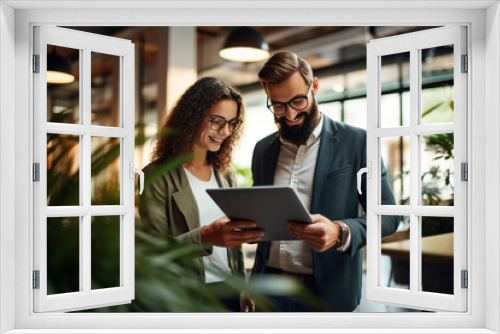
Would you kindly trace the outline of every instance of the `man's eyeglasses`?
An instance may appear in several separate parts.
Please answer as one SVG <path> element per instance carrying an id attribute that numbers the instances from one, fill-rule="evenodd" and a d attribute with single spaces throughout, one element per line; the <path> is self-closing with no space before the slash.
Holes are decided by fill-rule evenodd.
<path id="1" fill-rule="evenodd" d="M 269 103 L 269 97 L 267 97 L 267 106 L 271 112 L 277 115 L 283 115 L 286 111 L 286 106 L 289 105 L 293 110 L 301 111 L 307 108 L 309 103 L 308 96 L 311 90 L 313 81 L 311 82 L 308 90 L 306 95 L 300 95 L 295 97 L 287 102 L 277 102 Z"/>
<path id="2" fill-rule="evenodd" d="M 210 126 L 211 130 L 215 131 L 219 131 L 223 129 L 226 125 L 227 123 L 230 132 L 234 132 L 238 130 L 238 129 L 242 123 L 242 121 L 237 118 L 227 121 L 224 117 L 220 116 L 210 116 L 209 118 Z"/>

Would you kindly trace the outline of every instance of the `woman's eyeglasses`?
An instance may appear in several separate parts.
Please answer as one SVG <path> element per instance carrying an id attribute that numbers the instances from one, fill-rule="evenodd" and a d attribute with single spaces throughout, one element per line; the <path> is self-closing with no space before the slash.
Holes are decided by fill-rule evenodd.
<path id="1" fill-rule="evenodd" d="M 220 116 L 210 116 L 209 118 L 211 130 L 215 131 L 219 131 L 223 129 L 226 125 L 227 123 L 228 127 L 228 128 L 231 133 L 237 131 L 242 123 L 242 121 L 237 118 L 232 119 L 228 121 L 224 117 Z"/>

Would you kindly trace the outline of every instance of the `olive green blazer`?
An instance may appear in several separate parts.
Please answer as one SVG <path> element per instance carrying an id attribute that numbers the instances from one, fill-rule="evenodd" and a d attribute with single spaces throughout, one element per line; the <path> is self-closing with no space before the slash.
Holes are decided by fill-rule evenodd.
<path id="1" fill-rule="evenodd" d="M 213 246 L 201 244 L 201 230 L 198 207 L 196 201 L 185 172 L 182 166 L 168 170 L 165 164 L 155 161 L 144 168 L 145 178 L 145 187 L 143 193 L 139 198 L 139 211 L 142 223 L 148 232 L 160 238 L 165 238 L 170 235 L 175 237 L 181 243 L 199 245 L 199 249 L 196 260 L 200 262 L 195 273 L 202 282 L 205 278 L 202 257 L 212 254 Z M 243 274 L 243 257 L 241 247 L 228 248 L 228 262 L 233 274 Z M 237 186 L 234 169 L 223 172 L 214 168 L 217 181 L 221 188 Z"/>

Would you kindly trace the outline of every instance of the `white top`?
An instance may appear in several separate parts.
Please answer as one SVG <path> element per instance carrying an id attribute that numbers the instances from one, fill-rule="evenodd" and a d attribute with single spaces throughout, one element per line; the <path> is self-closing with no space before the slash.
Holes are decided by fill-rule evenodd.
<path id="1" fill-rule="evenodd" d="M 208 181 L 202 181 L 193 175 L 185 168 L 184 168 L 191 188 L 197 203 L 199 214 L 200 226 L 208 225 L 225 215 L 207 193 L 205 189 L 214 188 L 220 188 L 216 179 L 214 170 L 212 165 L 210 180 Z M 231 275 L 231 270 L 228 263 L 227 249 L 222 247 L 213 246 L 213 251 L 211 255 L 203 257 L 205 278 L 205 283 L 221 282 Z"/>

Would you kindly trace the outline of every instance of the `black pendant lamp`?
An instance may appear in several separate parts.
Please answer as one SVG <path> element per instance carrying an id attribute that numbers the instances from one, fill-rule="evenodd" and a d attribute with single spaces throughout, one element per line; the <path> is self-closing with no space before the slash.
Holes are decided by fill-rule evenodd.
<path id="1" fill-rule="evenodd" d="M 264 60 L 269 57 L 269 47 L 260 33 L 254 29 L 249 27 L 241 27 L 234 30 L 228 37 L 223 47 L 219 53 L 220 56 L 225 59 L 238 62 L 256 62 Z"/>
<path id="2" fill-rule="evenodd" d="M 57 84 L 64 84 L 74 82 L 75 78 L 72 74 L 70 65 L 68 61 L 64 58 L 57 54 L 54 47 L 52 52 L 47 55 L 47 82 Z"/>

